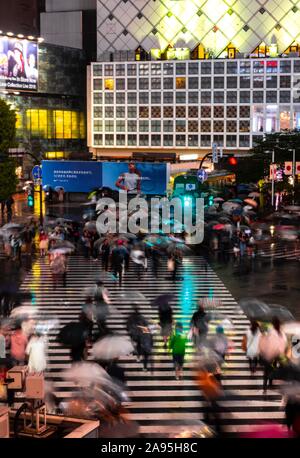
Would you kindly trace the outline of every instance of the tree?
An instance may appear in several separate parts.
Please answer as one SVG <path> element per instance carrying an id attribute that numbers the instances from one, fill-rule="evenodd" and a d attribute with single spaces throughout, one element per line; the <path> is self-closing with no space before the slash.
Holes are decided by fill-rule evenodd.
<path id="1" fill-rule="evenodd" d="M 15 171 L 16 165 L 14 160 L 9 157 L 8 153 L 10 148 L 16 147 L 16 143 L 15 139 L 16 133 L 16 114 L 5 101 L 0 99 L 0 200 L 5 200 L 15 192 L 17 187 L 18 181 Z"/>
<path id="2" fill-rule="evenodd" d="M 300 130 L 293 130 L 291 131 L 277 132 L 275 133 L 267 134 L 261 139 L 257 141 L 257 145 L 252 150 L 254 154 L 266 154 L 265 152 L 274 150 L 275 154 L 275 163 L 282 164 L 286 161 L 292 161 L 292 154 L 290 150 L 295 149 L 296 153 L 296 159 L 300 157 Z M 269 164 L 271 163 L 272 158 L 271 154 L 267 154 Z"/>

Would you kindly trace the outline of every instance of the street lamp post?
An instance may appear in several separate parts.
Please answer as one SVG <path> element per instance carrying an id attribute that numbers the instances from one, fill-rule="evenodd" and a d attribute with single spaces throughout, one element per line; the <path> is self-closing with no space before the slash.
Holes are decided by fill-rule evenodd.
<path id="1" fill-rule="evenodd" d="M 38 181 L 39 189 L 40 210 L 40 225 L 43 226 L 43 221 L 44 219 L 43 215 L 43 211 L 42 192 L 42 179 L 40 178 L 36 181 Z M 25 154 L 27 154 L 32 157 L 35 161 L 35 165 L 41 166 L 41 162 L 33 153 L 26 151 Z"/>

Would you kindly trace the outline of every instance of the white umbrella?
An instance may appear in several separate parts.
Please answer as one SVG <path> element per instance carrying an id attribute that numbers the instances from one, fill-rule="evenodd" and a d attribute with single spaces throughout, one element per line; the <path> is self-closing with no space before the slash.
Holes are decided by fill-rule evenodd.
<path id="1" fill-rule="evenodd" d="M 29 317 L 34 316 L 38 313 L 39 309 L 36 307 L 29 305 L 31 306 L 20 306 L 13 309 L 10 315 L 13 318 L 18 318 L 26 316 Z"/>
<path id="2" fill-rule="evenodd" d="M 282 325 L 282 331 L 286 334 L 298 336 L 300 336 L 300 322 L 290 322 Z"/>
<path id="3" fill-rule="evenodd" d="M 224 202 L 224 199 L 220 197 L 217 197 L 213 199 L 215 203 L 216 202 Z"/>
<path id="4" fill-rule="evenodd" d="M 243 200 L 245 201 L 244 202 L 247 204 L 248 204 L 253 207 L 257 207 L 258 205 L 258 204 L 254 199 L 248 198 Z"/>
<path id="5" fill-rule="evenodd" d="M 124 355 L 124 356 L 133 353 L 134 349 L 130 338 L 126 336 L 121 336 L 114 335 L 110 336 L 107 336 L 100 340 L 95 343 L 92 348 L 91 352 L 93 357 L 100 360 L 112 360 Z"/>
<path id="6" fill-rule="evenodd" d="M 232 202 L 224 202 L 222 205 L 222 209 L 226 212 L 230 212 L 234 210 L 235 209 L 239 208 L 242 206 L 238 203 Z"/>
<path id="7" fill-rule="evenodd" d="M 99 364 L 87 362 L 79 362 L 74 364 L 73 364 L 71 368 L 64 371 L 63 374 L 63 378 L 67 379 L 71 379 L 80 383 L 85 382 L 94 382 L 96 383 L 104 379 L 109 377 L 107 373 Z"/>
<path id="8" fill-rule="evenodd" d="M 251 193 L 247 195 L 251 198 L 260 197 L 260 193 L 256 192 L 251 192 Z"/>

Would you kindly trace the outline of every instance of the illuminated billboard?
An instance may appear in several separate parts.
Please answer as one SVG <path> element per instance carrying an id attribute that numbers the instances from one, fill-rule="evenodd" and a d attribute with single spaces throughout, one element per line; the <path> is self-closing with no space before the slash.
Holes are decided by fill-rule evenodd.
<path id="1" fill-rule="evenodd" d="M 37 91 L 38 87 L 38 44 L 35 42 L 3 36 L 0 36 L 0 89 L 12 89 L 17 91 L 24 90 Z"/>

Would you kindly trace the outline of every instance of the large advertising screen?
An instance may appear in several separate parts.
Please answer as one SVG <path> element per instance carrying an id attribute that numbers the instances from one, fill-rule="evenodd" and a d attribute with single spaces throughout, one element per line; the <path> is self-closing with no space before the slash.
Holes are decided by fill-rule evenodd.
<path id="1" fill-rule="evenodd" d="M 28 90 L 33 91 L 37 91 L 38 87 L 38 44 L 35 42 L 3 36 L 0 36 L 0 89 Z"/>
<path id="2" fill-rule="evenodd" d="M 59 188 L 63 188 L 65 192 L 89 192 L 96 188 L 102 187 L 102 162 L 74 161 L 42 161 L 42 180 L 43 186 L 49 186 L 53 189 Z"/>
<path id="3" fill-rule="evenodd" d="M 140 193 L 154 195 L 165 195 L 169 178 L 168 173 L 168 164 L 162 163 L 141 163 L 131 162 L 127 163 L 123 162 L 112 163 L 114 162 L 108 162 L 103 164 L 103 186 L 107 186 L 114 190 L 125 190 L 131 194 L 135 194 Z"/>

